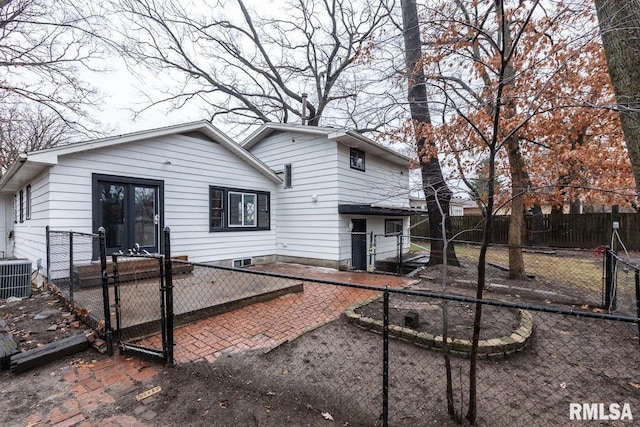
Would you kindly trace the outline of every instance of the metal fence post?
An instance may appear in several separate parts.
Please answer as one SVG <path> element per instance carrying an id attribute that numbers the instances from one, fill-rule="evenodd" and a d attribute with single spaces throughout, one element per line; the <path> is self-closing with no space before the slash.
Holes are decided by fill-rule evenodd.
<path id="1" fill-rule="evenodd" d="M 47 281 L 51 282 L 51 277 L 50 273 L 51 267 L 51 248 L 50 231 L 50 227 L 48 224 L 45 228 L 46 234 L 46 269 Z"/>
<path id="2" fill-rule="evenodd" d="M 383 371 L 382 375 L 383 379 L 382 390 L 382 421 L 384 427 L 388 427 L 388 412 L 389 370 L 389 295 L 388 286 L 385 286 L 385 290 L 383 296 Z"/>
<path id="3" fill-rule="evenodd" d="M 160 305 L 160 318 L 162 345 L 162 355 L 166 363 L 168 363 L 168 352 L 167 329 L 166 290 L 165 282 L 166 278 L 165 273 L 165 262 L 164 257 L 160 256 L 154 259 L 158 262 L 159 275 Z"/>
<path id="4" fill-rule="evenodd" d="M 74 279 L 73 270 L 73 232 L 69 230 L 69 296 L 71 303 L 74 300 L 73 295 L 74 294 L 73 289 L 74 282 L 73 277 Z"/>
<path id="5" fill-rule="evenodd" d="M 116 339 L 120 346 L 121 340 L 122 342 L 120 311 L 120 305 L 119 282 L 119 274 L 117 254 L 112 254 L 112 269 L 113 273 L 114 295 L 114 301 L 116 316 Z"/>
<path id="6" fill-rule="evenodd" d="M 163 230 L 164 238 L 164 251 L 165 273 L 166 277 L 165 282 L 166 294 L 165 292 L 166 304 L 166 342 L 167 365 L 173 365 L 174 361 L 174 348 L 173 319 L 174 315 L 173 308 L 173 294 L 172 271 L 172 265 L 170 245 L 170 228 L 166 226 Z"/>
<path id="7" fill-rule="evenodd" d="M 402 261 L 402 235 L 398 233 L 397 238 L 397 271 L 398 275 L 402 275 L 403 268 Z"/>
<path id="8" fill-rule="evenodd" d="M 617 310 L 616 285 L 616 281 L 615 272 L 617 259 L 611 249 L 608 249 L 605 254 L 605 295 L 604 308 L 609 311 Z"/>
<path id="9" fill-rule="evenodd" d="M 636 314 L 639 319 L 640 317 L 640 270 L 636 269 L 635 272 L 635 281 L 636 303 Z M 637 322 L 638 333 L 638 337 L 640 337 L 640 321 L 638 324 Z M 639 342 L 640 344 L 640 339 Z"/>
<path id="10" fill-rule="evenodd" d="M 373 231 L 371 231 L 370 234 L 369 245 L 369 249 L 368 251 L 369 255 L 369 259 L 367 271 L 372 272 L 376 271 L 375 270 L 375 261 L 374 257 L 375 247 L 375 239 Z"/>
<path id="11" fill-rule="evenodd" d="M 99 237 L 99 246 L 101 270 L 101 276 L 103 299 L 104 323 L 108 356 L 113 356 L 112 330 L 111 329 L 111 317 L 109 299 L 107 262 L 106 257 L 106 244 L 105 229 L 101 226 L 98 231 Z"/>

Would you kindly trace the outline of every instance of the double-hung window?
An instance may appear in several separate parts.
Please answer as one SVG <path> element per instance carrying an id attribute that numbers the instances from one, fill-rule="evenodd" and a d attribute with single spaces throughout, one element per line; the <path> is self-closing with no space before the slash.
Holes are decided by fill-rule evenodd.
<path id="1" fill-rule="evenodd" d="M 229 210 L 229 227 L 256 227 L 256 194 L 230 191 L 228 192 Z"/>
<path id="2" fill-rule="evenodd" d="M 268 230 L 270 226 L 269 204 L 270 194 L 266 192 L 246 190 L 215 187 L 210 187 L 210 231 Z"/>

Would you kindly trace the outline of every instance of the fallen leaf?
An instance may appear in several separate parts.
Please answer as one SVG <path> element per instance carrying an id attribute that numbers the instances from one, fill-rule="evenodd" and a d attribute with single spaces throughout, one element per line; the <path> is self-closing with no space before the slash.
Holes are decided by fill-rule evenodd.
<path id="1" fill-rule="evenodd" d="M 581 306 L 581 309 L 587 310 L 589 307 L 589 305 L 587 304 L 585 304 Z"/>
<path id="2" fill-rule="evenodd" d="M 640 384 L 631 382 L 629 384 L 633 387 L 637 389 L 640 389 Z"/>
<path id="3" fill-rule="evenodd" d="M 334 420 L 330 413 L 326 412 L 322 412 L 321 415 L 327 420 L 334 421 Z"/>

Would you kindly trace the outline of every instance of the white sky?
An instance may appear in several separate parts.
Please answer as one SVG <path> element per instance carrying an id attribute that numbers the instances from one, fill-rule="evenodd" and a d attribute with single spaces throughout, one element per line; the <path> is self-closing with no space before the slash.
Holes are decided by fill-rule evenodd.
<path id="1" fill-rule="evenodd" d="M 155 106 L 134 118 L 133 110 L 147 105 L 139 94 L 142 86 L 126 67 L 120 59 L 114 58 L 110 64 L 112 71 L 101 73 L 87 73 L 86 77 L 87 81 L 101 92 L 103 101 L 99 107 L 101 111 L 96 113 L 96 119 L 119 134 L 199 120 L 208 118 L 190 106 L 186 106 L 177 111 L 167 112 L 165 106 Z M 149 79 L 155 79 L 150 74 Z"/>

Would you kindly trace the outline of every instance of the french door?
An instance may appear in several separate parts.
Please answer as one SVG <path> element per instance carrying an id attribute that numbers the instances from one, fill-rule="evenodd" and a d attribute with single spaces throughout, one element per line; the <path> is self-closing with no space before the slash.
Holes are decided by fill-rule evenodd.
<path id="1" fill-rule="evenodd" d="M 106 243 L 108 253 L 123 251 L 136 247 L 141 251 L 160 252 L 159 238 L 161 228 L 163 183 L 161 181 L 100 175 L 94 175 L 94 230 L 100 227 L 105 227 Z"/>

